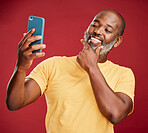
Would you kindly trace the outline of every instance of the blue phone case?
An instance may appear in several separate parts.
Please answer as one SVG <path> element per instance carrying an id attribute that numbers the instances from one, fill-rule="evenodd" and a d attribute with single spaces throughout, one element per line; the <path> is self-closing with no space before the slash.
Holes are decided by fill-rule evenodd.
<path id="1" fill-rule="evenodd" d="M 37 40 L 37 41 L 31 43 L 30 45 L 38 44 L 42 44 L 43 43 L 43 39 L 44 29 L 45 19 L 41 17 L 33 16 L 29 16 L 28 23 L 28 31 L 29 31 L 33 28 L 35 28 L 35 31 L 32 36 L 37 35 L 41 35 L 42 37 L 42 39 L 41 40 Z M 33 51 L 33 53 L 38 52 L 42 52 L 42 49 L 38 49 L 40 50 Z"/>

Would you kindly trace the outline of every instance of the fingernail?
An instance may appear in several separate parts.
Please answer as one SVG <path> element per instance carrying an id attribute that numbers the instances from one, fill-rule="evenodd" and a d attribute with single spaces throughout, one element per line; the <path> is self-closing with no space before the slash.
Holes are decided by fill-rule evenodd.
<path id="1" fill-rule="evenodd" d="M 42 39 L 42 36 L 37 36 L 38 39 Z"/>
<path id="2" fill-rule="evenodd" d="M 23 37 L 24 36 L 28 33 L 23 33 Z"/>
<path id="3" fill-rule="evenodd" d="M 32 28 L 32 31 L 35 31 L 35 28 Z"/>
<path id="4" fill-rule="evenodd" d="M 42 44 L 42 47 L 45 48 L 47 46 L 44 44 Z"/>
<path id="5" fill-rule="evenodd" d="M 80 39 L 81 43 L 83 40 L 84 39 Z"/>
<path id="6" fill-rule="evenodd" d="M 46 55 L 45 54 L 45 52 L 42 52 L 42 56 Z"/>

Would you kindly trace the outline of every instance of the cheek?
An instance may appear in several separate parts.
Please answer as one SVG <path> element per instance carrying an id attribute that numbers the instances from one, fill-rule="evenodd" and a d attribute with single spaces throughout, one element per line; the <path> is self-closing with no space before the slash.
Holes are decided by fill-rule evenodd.
<path id="1" fill-rule="evenodd" d="M 114 35 L 106 35 L 104 41 L 105 39 L 105 43 L 109 43 L 113 41 L 114 41 L 115 37 Z"/>
<path id="2" fill-rule="evenodd" d="M 112 37 L 108 35 L 106 35 L 104 40 L 105 40 L 106 43 L 110 42 Z"/>
<path id="3" fill-rule="evenodd" d="M 93 34 L 94 32 L 94 28 L 93 27 L 89 27 L 88 32 L 88 34 Z"/>

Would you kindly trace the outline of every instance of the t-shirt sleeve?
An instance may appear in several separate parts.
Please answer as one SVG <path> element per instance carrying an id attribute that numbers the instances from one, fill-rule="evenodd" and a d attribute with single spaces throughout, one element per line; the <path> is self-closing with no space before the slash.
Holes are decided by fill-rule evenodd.
<path id="1" fill-rule="evenodd" d="M 33 79 L 37 82 L 40 87 L 41 91 L 41 95 L 44 93 L 47 88 L 49 80 L 50 74 L 52 67 L 53 63 L 53 59 L 52 58 L 48 58 L 50 59 L 47 59 L 42 62 L 35 67 L 32 71 L 26 78 L 29 78 Z"/>
<path id="2" fill-rule="evenodd" d="M 127 94 L 132 100 L 134 104 L 134 99 L 135 85 L 135 78 L 133 73 L 131 69 L 127 68 L 126 67 L 125 71 L 122 72 L 124 73 L 122 73 L 120 78 L 115 87 L 114 91 L 117 92 L 121 92 Z"/>

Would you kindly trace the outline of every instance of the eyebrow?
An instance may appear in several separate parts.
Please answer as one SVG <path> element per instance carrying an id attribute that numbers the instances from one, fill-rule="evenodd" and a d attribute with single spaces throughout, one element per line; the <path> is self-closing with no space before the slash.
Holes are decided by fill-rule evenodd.
<path id="1" fill-rule="evenodd" d="M 100 22 L 100 20 L 95 19 L 94 22 Z"/>
<path id="2" fill-rule="evenodd" d="M 95 18 L 94 22 L 102 22 L 100 20 L 96 19 Z M 107 26 L 112 28 L 113 29 L 114 29 L 113 26 L 109 25 L 111 24 L 106 24 Z"/>
<path id="3" fill-rule="evenodd" d="M 112 26 L 108 24 L 107 25 L 107 26 L 112 28 L 113 29 L 114 29 L 113 26 Z"/>

